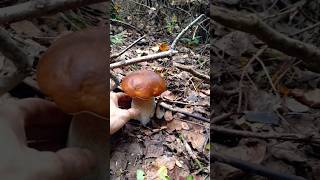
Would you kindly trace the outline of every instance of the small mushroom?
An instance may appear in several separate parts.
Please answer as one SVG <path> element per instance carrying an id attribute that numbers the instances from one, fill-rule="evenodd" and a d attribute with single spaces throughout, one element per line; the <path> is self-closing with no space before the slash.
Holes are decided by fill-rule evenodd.
<path id="1" fill-rule="evenodd" d="M 140 114 L 132 119 L 139 120 L 144 126 L 149 122 L 151 117 L 153 117 L 155 110 L 155 101 L 154 97 L 158 96 L 166 90 L 166 84 L 163 78 L 158 74 L 152 71 L 148 70 L 139 70 L 141 71 L 136 71 L 124 77 L 121 83 L 121 88 L 126 94 L 132 98 L 131 107 L 136 108 L 140 110 Z"/>

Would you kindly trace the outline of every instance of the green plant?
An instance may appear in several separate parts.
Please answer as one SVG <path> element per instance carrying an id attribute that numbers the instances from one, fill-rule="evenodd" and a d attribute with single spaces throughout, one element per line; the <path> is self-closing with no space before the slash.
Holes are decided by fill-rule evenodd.
<path id="1" fill-rule="evenodd" d="M 115 35 L 111 35 L 110 38 L 111 44 L 114 45 L 119 44 L 123 42 L 123 32 L 120 33 Z"/>
<path id="2" fill-rule="evenodd" d="M 166 20 L 166 27 L 167 31 L 169 34 L 173 34 L 174 33 L 174 29 L 177 24 L 177 17 L 178 16 L 174 15 L 171 17 L 167 17 Z"/>
<path id="3" fill-rule="evenodd" d="M 182 38 L 181 41 L 185 44 L 190 47 L 191 46 L 198 46 L 200 44 L 200 40 L 201 36 L 196 36 L 193 38 Z"/>

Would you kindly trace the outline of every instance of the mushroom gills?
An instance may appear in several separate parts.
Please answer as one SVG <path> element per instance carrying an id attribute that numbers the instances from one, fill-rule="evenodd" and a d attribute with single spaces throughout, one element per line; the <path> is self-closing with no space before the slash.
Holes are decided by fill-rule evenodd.
<path id="1" fill-rule="evenodd" d="M 156 106 L 154 97 L 151 98 L 147 100 L 145 100 L 137 98 L 133 98 L 132 100 L 131 107 L 134 108 L 139 109 L 140 111 L 139 115 L 133 118 L 134 119 L 140 121 L 142 125 L 146 126 L 150 121 L 150 119 L 154 116 L 155 110 L 155 106 Z"/>

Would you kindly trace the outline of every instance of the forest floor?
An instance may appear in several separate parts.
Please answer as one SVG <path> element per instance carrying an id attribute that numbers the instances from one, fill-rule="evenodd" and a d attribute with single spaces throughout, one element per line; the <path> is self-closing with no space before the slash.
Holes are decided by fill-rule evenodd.
<path id="1" fill-rule="evenodd" d="M 172 179 L 184 179 L 192 174 L 195 179 L 206 179 L 209 175 L 209 135 L 209 122 L 202 121 L 197 118 L 193 118 L 167 109 L 162 109 L 163 116 L 161 119 L 153 118 L 149 124 L 145 127 L 141 125 L 138 121 L 129 121 L 122 130 L 112 137 L 112 149 L 110 165 L 112 175 L 111 179 L 135 179 L 137 172 L 145 173 L 145 179 L 156 179 L 160 178 L 161 174 L 166 174 Z M 161 74 L 164 78 L 167 84 L 167 90 L 161 96 L 157 98 L 157 102 L 163 102 L 171 106 L 175 109 L 193 114 L 193 115 L 209 119 L 210 113 L 210 89 L 209 82 L 198 78 L 189 73 L 174 66 L 173 63 L 178 63 L 189 67 L 202 74 L 209 76 L 210 50 L 208 34 L 204 34 L 198 42 L 193 43 L 194 39 L 191 38 L 193 32 L 198 36 L 200 30 L 208 28 L 204 26 L 199 28 L 197 24 L 182 37 L 188 37 L 179 42 L 176 48 L 179 53 L 170 58 L 165 58 L 114 69 L 112 71 L 119 79 L 133 71 L 143 69 L 147 69 L 155 71 Z M 111 31 L 112 37 L 112 54 L 117 54 L 145 34 L 147 36 L 117 59 L 129 59 L 154 54 L 159 52 L 166 48 L 186 26 L 192 22 L 196 17 L 187 16 L 188 18 L 181 16 L 181 12 L 176 14 L 177 10 L 165 10 L 161 9 L 144 11 L 144 14 L 132 15 L 139 11 L 138 5 L 131 9 L 126 7 L 135 5 L 125 2 L 116 5 L 122 8 L 117 15 L 123 22 L 128 22 L 135 27 L 146 32 L 141 34 L 133 28 L 129 28 L 117 23 L 112 25 Z M 166 13 L 169 13 L 162 18 L 166 18 L 167 24 L 163 23 L 165 19 L 160 19 L 158 23 L 156 19 Z"/>
<path id="2" fill-rule="evenodd" d="M 145 128 L 139 122 L 131 121 L 119 132 L 112 136 L 112 146 L 110 164 L 110 171 L 111 179 L 136 179 L 137 174 L 144 174 L 146 179 L 156 179 L 166 175 L 174 179 L 184 179 L 192 174 L 197 179 L 204 179 L 209 177 L 209 135 L 209 122 L 200 121 L 199 118 L 192 118 L 183 114 L 160 108 L 158 112 L 164 113 L 161 119 L 154 118 Z M 138 69 L 149 69 L 160 73 L 164 78 L 167 84 L 167 90 L 157 100 L 165 103 L 176 109 L 192 114 L 196 117 L 209 119 L 210 113 L 210 88 L 209 83 L 173 66 L 173 62 L 185 65 L 202 74 L 209 76 L 209 50 L 208 19 L 201 23 L 202 26 L 196 25 L 188 30 L 186 35 L 178 42 L 176 50 L 179 52 L 171 58 L 165 58 L 114 69 L 112 71 L 119 79 L 131 72 Z M 18 99 L 30 97 L 38 97 L 45 98 L 38 88 L 35 76 L 37 63 L 43 52 L 58 38 L 68 33 L 99 24 L 99 20 L 106 20 L 107 4 L 98 4 L 70 11 L 4 25 L 7 30 L 11 32 L 16 40 L 22 43 L 33 60 L 33 73 L 22 83 L 0 98 L 1 103 L 5 103 L 9 99 Z M 197 17 L 177 9 L 173 10 L 167 15 L 163 9 L 150 9 L 141 13 L 146 13 L 139 16 L 140 4 L 133 6 L 127 2 L 121 2 L 124 4 L 115 4 L 112 18 L 131 24 L 145 33 L 141 35 L 137 30 L 118 22 L 112 22 L 111 31 L 112 54 L 118 53 L 144 34 L 147 36 L 114 61 L 124 58 L 128 59 L 153 54 L 168 48 L 168 44 L 172 42 L 179 32 Z M 14 72 L 14 66 L 10 61 L 0 54 L 0 75 L 4 75 Z M 0 4 L 1 7 L 8 6 L 15 2 L 5 1 Z M 175 16 L 176 11 L 180 11 L 179 16 Z M 158 24 L 157 18 L 163 24 Z M 131 6 L 130 10 L 125 8 Z M 164 20 L 167 24 L 163 25 Z"/>
<path id="3" fill-rule="evenodd" d="M 319 141 L 310 141 L 319 138 L 320 122 L 320 113 L 319 109 L 320 97 L 320 74 L 309 70 L 302 61 L 265 46 L 265 44 L 254 36 L 243 32 L 230 29 L 214 21 L 212 25 L 211 90 L 211 107 L 213 111 L 211 135 L 211 153 L 217 153 L 223 156 L 229 156 L 253 163 L 263 165 L 265 169 L 280 173 L 302 176 L 308 179 L 320 179 L 319 147 Z M 277 31 L 293 38 L 319 47 L 319 26 L 313 25 L 320 21 L 317 15 L 319 8 L 319 1 L 266 1 L 226 1 L 222 0 L 212 4 L 232 10 L 247 13 L 253 13 Z M 253 175 L 211 159 L 211 179 L 268 179 L 260 176 Z M 288 140 L 283 133 L 289 133 L 304 137 L 299 140 Z M 266 134 L 279 138 L 261 138 Z M 238 131 L 231 130 L 239 130 L 245 135 L 239 135 Z M 303 29 L 309 27 L 308 31 Z"/>

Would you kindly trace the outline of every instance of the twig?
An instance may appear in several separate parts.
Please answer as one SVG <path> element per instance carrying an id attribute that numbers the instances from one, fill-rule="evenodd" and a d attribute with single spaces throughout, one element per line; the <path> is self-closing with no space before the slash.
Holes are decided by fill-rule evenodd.
<path id="1" fill-rule="evenodd" d="M 230 112 L 228 113 L 224 113 L 218 116 L 211 118 L 210 121 L 214 124 L 220 123 L 222 121 L 228 118 L 232 115 L 234 114 Z"/>
<path id="2" fill-rule="evenodd" d="M 17 43 L 11 38 L 9 33 L 4 29 L 0 27 L 0 52 L 9 59 L 13 62 L 17 69 L 17 71 L 10 75 L 1 77 L 0 80 L 0 95 L 1 95 L 7 92 L 12 89 L 21 82 L 24 78 L 28 76 L 31 71 L 30 67 L 29 62 L 33 62 L 24 50 L 18 47 Z"/>
<path id="3" fill-rule="evenodd" d="M 320 144 L 320 137 L 311 135 L 296 134 L 290 133 L 256 133 L 248 131 L 237 130 L 226 128 L 221 127 L 217 126 L 211 126 L 210 129 L 213 132 L 217 132 L 225 134 L 234 135 L 242 137 L 247 137 L 265 139 L 276 139 L 281 140 L 296 141 L 308 143 Z"/>
<path id="4" fill-rule="evenodd" d="M 262 60 L 258 57 L 256 57 L 256 59 L 260 64 L 265 72 L 265 73 L 270 84 L 275 94 L 276 93 L 277 95 L 277 91 L 275 85 L 274 85 L 271 77 L 268 70 L 267 69 Z"/>
<path id="5" fill-rule="evenodd" d="M 213 152 L 210 155 L 210 159 L 213 160 L 215 160 L 222 163 L 227 164 L 242 170 L 249 173 L 256 174 L 261 176 L 268 177 L 272 179 L 291 180 L 305 180 L 305 178 L 293 175 L 285 174 L 280 172 L 276 170 L 273 170 L 269 168 L 263 166 L 259 164 L 251 163 L 238 159 L 231 157 L 230 157 L 223 155 L 223 156 Z"/>
<path id="6" fill-rule="evenodd" d="M 128 60 L 121 60 L 118 62 L 117 62 L 110 64 L 110 69 L 118 68 L 120 67 L 138 63 L 148 61 L 159 59 L 159 58 L 170 57 L 178 53 L 175 49 L 174 51 L 175 46 L 177 42 L 181 37 L 189 28 L 203 17 L 206 15 L 202 14 L 185 28 L 186 29 L 183 29 L 175 39 L 171 45 L 170 48 L 170 50 L 163 52 L 158 53 L 140 57 L 135 58 Z"/>
<path id="7" fill-rule="evenodd" d="M 121 60 L 121 61 L 110 64 L 110 69 L 118 68 L 120 67 L 129 65 L 142 62 L 154 60 L 161 58 L 173 56 L 173 55 L 178 53 L 178 52 L 173 50 L 169 50 L 169 51 L 162 52 L 145 56 L 135 58 L 127 60 Z"/>
<path id="8" fill-rule="evenodd" d="M 319 26 L 320 26 L 320 22 L 316 23 L 310 26 L 300 30 L 301 31 L 295 32 L 289 35 L 290 37 L 298 35 L 302 33 L 313 29 Z"/>
<path id="9" fill-rule="evenodd" d="M 194 114 L 187 112 L 186 112 L 182 110 L 173 108 L 172 106 L 167 104 L 163 102 L 161 102 L 160 105 L 162 107 L 169 110 L 174 112 L 178 112 L 186 115 L 197 119 L 205 122 L 210 122 L 210 119 L 205 118 L 201 116 L 198 116 Z"/>
<path id="10" fill-rule="evenodd" d="M 175 104 L 187 105 L 192 106 L 196 106 L 209 107 L 209 105 L 207 104 L 200 104 L 185 102 L 175 100 L 171 100 L 164 97 L 163 100 L 165 102 L 167 102 Z"/>
<path id="11" fill-rule="evenodd" d="M 218 7 L 211 4 L 210 9 L 210 17 L 217 22 L 228 27 L 245 32 L 250 33 L 256 36 L 261 40 L 265 42 L 269 47 L 276 49 L 286 54 L 297 58 L 303 60 L 307 67 L 311 70 L 318 72 L 320 72 L 320 61 L 319 63 L 320 55 L 320 50 L 313 45 L 309 44 L 303 42 L 286 36 L 278 32 L 262 21 L 254 14 L 245 14 L 238 12 L 228 10 L 224 8 Z"/>
<path id="12" fill-rule="evenodd" d="M 35 0 L 33 1 L 29 1 L 15 5 L 3 8 L 0 8 L 0 24 L 9 23 L 10 23 L 30 18 L 39 17 L 43 15 L 46 15 L 67 10 L 81 7 L 87 5 L 103 2 L 105 2 L 105 0 L 54 0 L 56 1 L 48 0 Z"/>
<path id="13" fill-rule="evenodd" d="M 182 30 L 174 40 L 170 47 L 170 49 L 175 49 L 176 44 L 179 39 L 185 34 L 188 29 L 196 23 L 203 17 L 206 17 L 204 16 L 206 15 L 202 14 L 192 22 L 186 27 Z"/>
<path id="14" fill-rule="evenodd" d="M 238 106 L 237 111 L 239 114 L 241 110 L 242 98 L 242 84 L 244 76 L 245 75 L 247 70 L 253 61 L 257 59 L 257 57 L 259 57 L 267 48 L 267 46 L 265 46 L 261 48 L 249 61 L 243 69 L 240 79 L 239 84 L 239 91 Z"/>
<path id="15" fill-rule="evenodd" d="M 111 54 L 111 59 L 114 59 L 120 56 L 130 49 L 131 48 L 140 41 L 147 36 L 145 35 L 141 37 L 135 41 L 119 53 L 112 55 Z"/>
<path id="16" fill-rule="evenodd" d="M 196 162 L 198 166 L 200 171 L 204 168 L 203 167 L 201 163 L 198 159 L 194 152 L 192 150 L 190 146 L 187 142 L 182 134 L 179 134 L 179 136 L 185 146 L 186 149 L 188 154 L 189 154 L 192 159 Z"/>
<path id="17" fill-rule="evenodd" d="M 142 31 L 138 28 L 126 22 L 121 21 L 116 19 L 111 19 L 109 20 L 113 23 L 117 23 L 130 28 L 135 30 L 139 33 L 142 34 Z"/>
<path id="18" fill-rule="evenodd" d="M 184 65 L 174 62 L 173 65 L 174 66 L 180 69 L 190 73 L 196 77 L 204 80 L 205 82 L 210 83 L 210 76 L 204 74 L 198 73 L 200 72 L 195 71 L 193 67 Z"/>

